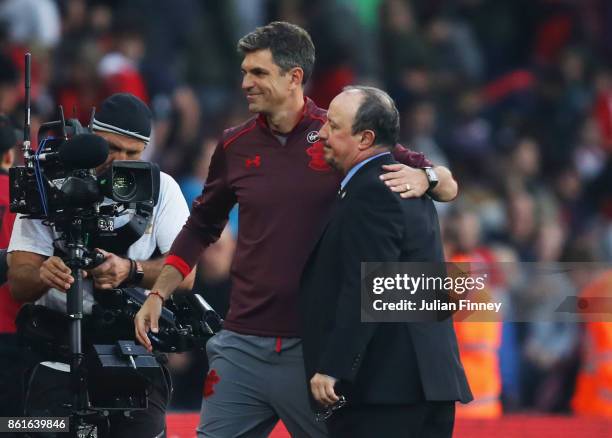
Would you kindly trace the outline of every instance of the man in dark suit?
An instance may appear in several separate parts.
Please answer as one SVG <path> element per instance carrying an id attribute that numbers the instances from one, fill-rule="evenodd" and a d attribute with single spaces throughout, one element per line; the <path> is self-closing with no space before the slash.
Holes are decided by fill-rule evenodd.
<path id="1" fill-rule="evenodd" d="M 396 143 L 399 129 L 399 116 L 393 100 L 383 91 L 370 87 L 348 87 L 330 103 L 327 121 L 318 134 L 324 143 L 326 161 L 346 175 L 341 185 L 336 207 L 304 270 L 300 291 L 305 366 L 313 399 L 333 413 L 327 422 L 331 437 L 448 437 L 452 435 L 455 401 L 469 402 L 472 397 L 459 357 L 452 321 L 408 323 L 361 323 L 360 318 L 361 262 L 425 262 L 440 263 L 444 261 L 437 214 L 431 199 L 427 196 L 406 200 L 387 189 L 379 177 L 380 165 L 395 163 L 388 149 Z M 329 407 L 338 407 L 340 394 L 346 397 L 347 405 L 332 412 Z"/>

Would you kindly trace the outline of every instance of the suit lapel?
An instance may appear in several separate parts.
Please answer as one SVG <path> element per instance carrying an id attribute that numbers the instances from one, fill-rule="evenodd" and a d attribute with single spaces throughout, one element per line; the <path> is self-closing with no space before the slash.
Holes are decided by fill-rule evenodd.
<path id="1" fill-rule="evenodd" d="M 345 204 L 350 200 L 350 192 L 358 187 L 361 180 L 367 179 L 369 172 L 381 172 L 381 166 L 387 164 L 394 164 L 398 163 L 393 158 L 391 154 L 386 154 L 367 163 L 355 173 L 344 188 L 339 188 L 334 202 L 334 206 L 330 209 L 330 213 L 328 219 L 323 227 L 322 231 L 309 256 L 306 266 L 309 266 L 319 249 L 322 242 L 329 231 L 331 226 L 337 221 L 341 219 L 341 210 Z"/>
<path id="2" fill-rule="evenodd" d="M 307 265 L 310 264 L 310 260 L 316 257 L 316 253 L 317 253 L 321 244 L 329 230 L 331 225 L 337 220 L 339 215 L 339 211 L 342 207 L 342 201 L 344 197 L 339 190 L 334 202 L 334 204 L 330 210 L 330 213 L 326 222 L 322 229 L 318 239 L 311 252 L 308 260 Z"/>

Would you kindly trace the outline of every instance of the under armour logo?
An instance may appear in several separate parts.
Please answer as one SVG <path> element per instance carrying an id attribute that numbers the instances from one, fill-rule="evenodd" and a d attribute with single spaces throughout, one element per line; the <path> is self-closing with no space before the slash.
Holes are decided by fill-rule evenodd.
<path id="1" fill-rule="evenodd" d="M 307 141 L 312 144 L 313 143 L 317 142 L 319 139 L 319 135 L 318 131 L 310 131 L 307 135 Z"/>
<path id="2" fill-rule="evenodd" d="M 245 160 L 246 166 L 247 168 L 256 167 L 260 167 L 261 163 L 261 159 L 260 155 L 256 155 L 253 159 L 247 159 Z"/>

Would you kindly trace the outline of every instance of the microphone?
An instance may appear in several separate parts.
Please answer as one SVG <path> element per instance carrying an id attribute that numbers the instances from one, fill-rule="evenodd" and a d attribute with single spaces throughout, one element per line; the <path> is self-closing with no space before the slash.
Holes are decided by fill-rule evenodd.
<path id="1" fill-rule="evenodd" d="M 59 149 L 59 157 L 64 166 L 70 169 L 89 169 L 97 167 L 105 162 L 109 153 L 109 146 L 106 140 L 99 136 L 92 134 L 79 134 L 64 142 Z"/>

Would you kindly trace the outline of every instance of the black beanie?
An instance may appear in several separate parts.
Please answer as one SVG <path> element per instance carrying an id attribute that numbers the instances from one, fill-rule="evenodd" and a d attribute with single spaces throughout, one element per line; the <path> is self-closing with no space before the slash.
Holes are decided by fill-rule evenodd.
<path id="1" fill-rule="evenodd" d="M 93 122 L 93 130 L 108 132 L 129 136 L 143 141 L 148 144 L 150 140 L 152 114 L 147 105 L 135 96 L 128 93 L 116 93 L 104 100 L 100 109 L 95 115 Z"/>

